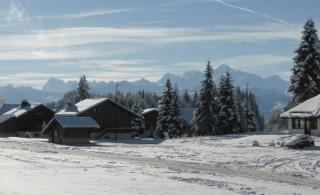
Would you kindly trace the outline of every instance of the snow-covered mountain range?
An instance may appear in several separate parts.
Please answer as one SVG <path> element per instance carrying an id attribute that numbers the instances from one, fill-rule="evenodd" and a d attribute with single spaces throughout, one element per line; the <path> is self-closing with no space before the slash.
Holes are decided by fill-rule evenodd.
<path id="1" fill-rule="evenodd" d="M 234 84 L 245 89 L 247 81 L 249 83 L 249 87 L 255 94 L 261 110 L 267 118 L 273 109 L 278 108 L 287 103 L 290 98 L 286 93 L 289 83 L 278 76 L 272 76 L 264 78 L 257 75 L 233 69 L 227 65 L 221 65 L 215 69 L 214 74 L 216 83 L 218 83 L 219 78 L 228 70 L 232 75 L 234 80 Z M 50 78 L 41 89 L 36 89 L 29 87 L 14 87 L 10 85 L 0 87 L 0 97 L 11 103 L 17 103 L 21 101 L 21 99 L 27 99 L 31 101 L 44 103 L 56 100 L 61 98 L 65 92 L 75 89 L 77 86 L 77 81 L 70 81 L 66 82 L 55 78 Z M 169 78 L 173 83 L 177 83 L 179 88 L 183 90 L 187 89 L 191 92 L 199 90 L 203 77 L 203 73 L 199 71 L 194 70 L 192 71 L 188 71 L 180 75 L 169 73 L 164 74 L 157 82 L 153 82 L 143 79 L 131 82 L 127 81 L 119 81 L 119 90 L 123 92 L 134 92 L 140 90 L 153 91 L 151 92 L 162 93 L 164 82 Z M 101 94 L 115 91 L 115 81 L 106 82 L 102 81 L 98 82 L 94 81 L 88 81 L 92 92 Z"/>

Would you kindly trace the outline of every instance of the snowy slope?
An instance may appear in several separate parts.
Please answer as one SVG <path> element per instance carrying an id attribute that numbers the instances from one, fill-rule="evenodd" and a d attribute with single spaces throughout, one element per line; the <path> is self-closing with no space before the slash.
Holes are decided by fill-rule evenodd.
<path id="1" fill-rule="evenodd" d="M 287 139 L 288 135 L 235 135 L 233 136 L 179 139 L 160 142 L 153 140 L 136 140 L 119 143 L 106 142 L 83 146 L 70 146 L 47 143 L 45 139 L 0 138 L 0 183 L 0 190 L 1 194 L 67 194 L 187 194 L 320 194 L 319 168 L 320 152 L 318 147 L 307 150 L 292 150 L 268 146 L 270 141 Z M 251 147 L 253 139 L 259 141 L 262 147 Z M 320 145 L 320 139 L 316 138 L 316 144 Z"/>

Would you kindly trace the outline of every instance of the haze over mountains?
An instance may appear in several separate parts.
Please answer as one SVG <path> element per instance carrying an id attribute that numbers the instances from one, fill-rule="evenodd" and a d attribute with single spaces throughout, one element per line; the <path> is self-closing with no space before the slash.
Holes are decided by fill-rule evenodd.
<path id="1" fill-rule="evenodd" d="M 276 109 L 284 105 L 289 101 L 290 97 L 286 94 L 289 84 L 288 82 L 283 80 L 278 76 L 272 76 L 265 78 L 263 78 L 254 74 L 232 69 L 227 65 L 221 65 L 213 71 L 215 76 L 214 78 L 216 83 L 218 83 L 220 76 L 229 70 L 233 77 L 235 86 L 239 86 L 245 89 L 247 81 L 249 84 L 249 89 L 255 93 L 260 109 L 267 119 L 272 110 Z M 70 81 L 66 82 L 55 78 L 50 78 L 41 89 L 36 89 L 29 87 L 14 87 L 10 85 L 0 87 L 0 96 L 8 102 L 11 103 L 17 103 L 21 101 L 21 99 L 27 99 L 34 102 L 40 102 L 44 103 L 57 100 L 61 98 L 65 92 L 75 89 L 78 81 Z M 123 92 L 135 92 L 139 90 L 143 90 L 161 93 L 163 89 L 164 82 L 169 78 L 173 83 L 177 83 L 179 88 L 182 90 L 187 89 L 190 93 L 199 90 L 203 76 L 203 72 L 192 70 L 194 71 L 188 71 L 180 75 L 168 73 L 164 74 L 162 78 L 157 82 L 153 82 L 143 79 L 131 82 L 127 81 L 119 81 L 119 90 Z M 116 83 L 113 81 L 108 82 L 100 81 L 102 82 L 88 81 L 92 92 L 100 94 L 114 92 Z"/>

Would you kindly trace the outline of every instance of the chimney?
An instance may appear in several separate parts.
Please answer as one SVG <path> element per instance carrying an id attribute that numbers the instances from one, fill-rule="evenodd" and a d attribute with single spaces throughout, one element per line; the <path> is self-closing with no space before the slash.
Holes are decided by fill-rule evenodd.
<path id="1" fill-rule="evenodd" d="M 22 100 L 21 104 L 21 108 L 26 109 L 31 107 L 31 104 L 26 100 Z"/>

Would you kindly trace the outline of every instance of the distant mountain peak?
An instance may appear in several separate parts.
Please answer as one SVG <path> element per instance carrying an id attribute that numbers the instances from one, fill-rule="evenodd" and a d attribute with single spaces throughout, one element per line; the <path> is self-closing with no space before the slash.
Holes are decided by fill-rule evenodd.
<path id="1" fill-rule="evenodd" d="M 66 83 L 62 80 L 55 78 L 50 78 L 44 85 L 42 88 L 42 91 L 55 92 L 64 92 L 68 90 L 68 87 Z"/>
<path id="2" fill-rule="evenodd" d="M 220 65 L 214 70 L 219 71 L 217 70 L 224 72 L 229 71 L 231 71 L 229 72 L 234 71 L 229 65 L 225 64 L 222 64 Z"/>

